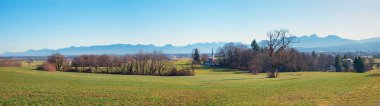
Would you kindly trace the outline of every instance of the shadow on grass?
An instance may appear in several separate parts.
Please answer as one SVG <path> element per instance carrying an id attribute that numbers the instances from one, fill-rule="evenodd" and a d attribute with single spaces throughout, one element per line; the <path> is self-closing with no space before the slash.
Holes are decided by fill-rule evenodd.
<path id="1" fill-rule="evenodd" d="M 372 74 L 366 75 L 366 77 L 380 77 L 380 73 L 376 73 Z"/>
<path id="2" fill-rule="evenodd" d="M 247 71 L 246 71 L 238 69 L 234 69 L 221 67 L 215 66 L 203 66 L 199 67 L 200 69 L 205 70 L 210 70 L 212 72 L 233 72 L 235 74 L 246 74 L 251 72 Z"/>
<path id="3" fill-rule="evenodd" d="M 201 81 L 202 84 L 210 84 L 220 82 L 229 81 L 233 81 L 244 80 L 253 79 L 251 78 L 236 78 L 234 79 L 227 79 L 213 80 L 205 81 Z"/>
<path id="4" fill-rule="evenodd" d="M 372 70 L 368 72 L 367 71 L 368 75 L 365 76 L 368 77 L 380 77 L 380 70 Z"/>

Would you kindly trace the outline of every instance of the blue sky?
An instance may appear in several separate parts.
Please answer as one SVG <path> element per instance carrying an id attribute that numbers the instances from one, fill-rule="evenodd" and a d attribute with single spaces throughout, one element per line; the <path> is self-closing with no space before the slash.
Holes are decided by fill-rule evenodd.
<path id="1" fill-rule="evenodd" d="M 41 49 L 45 48 L 54 49 L 72 46 L 80 46 L 101 45 L 121 43 L 124 44 L 148 44 L 163 45 L 167 44 L 180 45 L 184 45 L 199 42 L 223 41 L 242 42 L 248 43 L 254 38 L 261 40 L 266 38 L 265 33 L 269 30 L 280 28 L 287 28 L 294 34 L 299 36 L 304 35 L 317 34 L 321 36 L 325 36 L 332 34 L 352 39 L 364 39 L 374 37 L 380 37 L 380 13 L 379 0 L 0 0 L 0 53 L 7 51 L 16 52 L 25 51 L 29 49 Z"/>

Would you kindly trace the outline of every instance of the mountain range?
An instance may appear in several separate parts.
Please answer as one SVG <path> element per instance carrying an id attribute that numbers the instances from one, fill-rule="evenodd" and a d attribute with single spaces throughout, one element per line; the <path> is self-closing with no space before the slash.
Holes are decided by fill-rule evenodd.
<path id="1" fill-rule="evenodd" d="M 45 56 L 57 52 L 61 53 L 65 55 L 71 55 L 92 54 L 112 54 L 116 55 L 131 54 L 136 53 L 140 51 L 148 52 L 157 51 L 163 51 L 164 53 L 171 54 L 187 54 L 191 53 L 194 48 L 198 48 L 201 51 L 205 53 L 210 53 L 212 52 L 212 48 L 217 48 L 222 46 L 226 43 L 224 42 L 212 42 L 208 43 L 196 43 L 184 46 L 174 46 L 170 44 L 169 44 L 162 46 L 156 46 L 152 44 L 146 45 L 138 44 L 134 45 L 130 44 L 116 44 L 108 45 L 90 46 L 84 47 L 86 46 L 76 47 L 72 46 L 72 47 L 65 48 L 53 50 L 53 49 L 30 50 L 23 52 L 16 53 L 12 52 L 6 52 L 1 55 L 3 56 Z"/>
<path id="2" fill-rule="evenodd" d="M 25 52 L 17 52 L 19 53 L 11 52 L 5 52 L 0 56 L 45 56 L 55 52 L 59 52 L 65 55 L 70 55 L 93 54 L 113 54 L 117 55 L 130 54 L 135 53 L 141 51 L 146 51 L 148 52 L 157 50 L 169 54 L 187 54 L 191 53 L 194 48 L 198 48 L 201 53 L 211 53 L 213 48 L 215 50 L 218 48 L 223 46 L 227 42 L 209 42 L 207 43 L 196 43 L 184 46 L 174 46 L 170 44 L 162 46 L 156 46 L 152 44 L 146 45 L 139 44 L 135 45 L 129 44 L 119 44 L 105 45 L 91 46 L 69 47 L 55 50 L 53 49 L 29 50 Z M 360 40 L 354 40 L 342 38 L 336 35 L 329 35 L 325 37 L 320 37 L 315 34 L 296 37 L 295 42 L 292 46 L 300 51 L 305 52 L 317 51 L 318 52 L 350 52 L 361 51 L 380 52 L 380 37 L 368 39 Z M 263 44 L 262 40 L 259 44 Z M 248 43 L 240 43 L 242 44 L 250 44 Z M 233 42 L 235 43 L 239 43 L 241 42 Z"/>
<path id="3" fill-rule="evenodd" d="M 320 52 L 354 52 L 358 51 L 367 52 L 380 52 L 380 37 L 371 38 L 369 39 L 357 40 L 345 39 L 340 37 L 336 35 L 330 35 L 326 37 L 318 37 L 317 35 L 313 34 L 314 35 L 298 37 L 295 40 L 299 42 L 294 44 L 293 43 L 293 47 L 300 51 L 305 52 L 317 51 Z"/>

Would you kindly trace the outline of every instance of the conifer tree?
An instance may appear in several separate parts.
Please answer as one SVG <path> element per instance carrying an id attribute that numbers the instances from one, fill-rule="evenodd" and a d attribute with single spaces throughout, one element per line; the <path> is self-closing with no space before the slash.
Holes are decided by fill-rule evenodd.
<path id="1" fill-rule="evenodd" d="M 355 57 L 354 64 L 355 71 L 361 73 L 365 72 L 365 68 L 364 61 L 361 57 Z"/>
<path id="2" fill-rule="evenodd" d="M 192 58 L 193 56 L 193 63 L 198 64 L 202 63 L 201 62 L 199 51 L 196 47 L 193 51 Z"/>
<path id="3" fill-rule="evenodd" d="M 251 48 L 256 51 L 259 51 L 260 49 L 260 48 L 255 39 L 254 39 L 251 44 Z"/>
<path id="4" fill-rule="evenodd" d="M 337 55 L 336 57 L 334 66 L 336 70 L 336 72 L 341 72 L 342 71 L 341 67 L 342 69 L 342 65 L 340 55 Z"/>

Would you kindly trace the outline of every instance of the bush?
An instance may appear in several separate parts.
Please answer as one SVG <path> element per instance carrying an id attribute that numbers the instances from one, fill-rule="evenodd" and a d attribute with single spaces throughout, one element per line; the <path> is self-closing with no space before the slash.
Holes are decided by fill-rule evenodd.
<path id="1" fill-rule="evenodd" d="M 42 66 L 42 70 L 52 72 L 56 71 L 56 69 L 55 65 L 47 62 L 44 62 Z"/>

